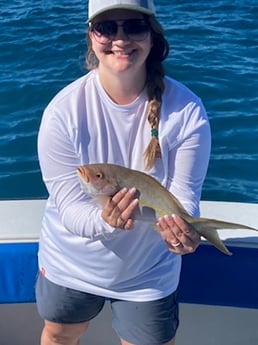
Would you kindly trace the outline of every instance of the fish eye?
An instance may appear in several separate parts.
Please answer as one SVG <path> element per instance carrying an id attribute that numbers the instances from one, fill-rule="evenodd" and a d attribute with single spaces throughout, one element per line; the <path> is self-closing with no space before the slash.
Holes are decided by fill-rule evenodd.
<path id="1" fill-rule="evenodd" d="M 104 177 L 102 173 L 101 172 L 97 172 L 99 173 L 96 173 L 96 177 L 99 179 L 102 179 Z"/>

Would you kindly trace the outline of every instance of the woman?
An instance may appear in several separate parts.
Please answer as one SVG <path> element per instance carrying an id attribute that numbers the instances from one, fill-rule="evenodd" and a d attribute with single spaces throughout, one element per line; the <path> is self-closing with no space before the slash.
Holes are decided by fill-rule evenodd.
<path id="1" fill-rule="evenodd" d="M 107 297 L 111 304 L 114 327 L 123 345 L 175 345 L 175 336 L 178 325 L 178 312 L 177 289 L 181 265 L 181 255 L 192 252 L 196 249 L 200 241 L 199 235 L 177 215 L 168 215 L 157 220 L 158 232 L 153 231 L 147 223 L 133 220 L 133 214 L 138 204 L 134 188 L 119 190 L 101 210 L 81 189 L 76 172 L 78 166 L 91 163 L 112 163 L 147 172 L 156 178 L 178 198 L 190 214 L 198 216 L 202 184 L 206 173 L 210 150 L 210 130 L 206 114 L 200 99 L 183 85 L 164 75 L 162 63 L 168 53 L 168 45 L 156 17 L 153 1 L 131 1 L 91 0 L 89 4 L 89 24 L 87 61 L 90 72 L 69 85 L 56 96 L 45 110 L 39 133 L 38 148 L 41 170 L 49 195 L 42 226 L 39 253 L 39 263 L 40 273 L 37 282 L 36 293 L 38 309 L 45 322 L 41 340 L 41 345 L 78 344 L 80 337 L 87 329 L 90 322 L 101 310 Z"/>

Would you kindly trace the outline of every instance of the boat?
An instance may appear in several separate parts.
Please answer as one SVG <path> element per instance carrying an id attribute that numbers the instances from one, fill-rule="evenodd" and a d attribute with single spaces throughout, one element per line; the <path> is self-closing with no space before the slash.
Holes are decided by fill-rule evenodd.
<path id="1" fill-rule="evenodd" d="M 180 325 L 177 335 L 176 345 L 258 345 L 258 233 L 247 230 L 219 230 L 220 236 L 233 254 L 229 256 L 223 254 L 204 240 L 194 254 L 183 255 L 183 262 L 180 286 Z M 46 201 L 42 198 L 32 200 L 0 200 L 0 207 L 0 341 L 1 345 L 32 345 L 39 344 L 41 331 L 43 323 L 36 310 L 34 290 L 35 281 L 37 274 L 37 256 L 39 231 Z M 241 223 L 258 228 L 258 204 L 229 202 L 201 201 L 201 215 L 205 217 L 214 218 Z M 111 327 L 111 316 L 108 303 L 99 316 L 93 320 L 87 333 L 81 340 L 81 345 L 101 345 L 105 344 L 118 345 L 119 341 Z"/>

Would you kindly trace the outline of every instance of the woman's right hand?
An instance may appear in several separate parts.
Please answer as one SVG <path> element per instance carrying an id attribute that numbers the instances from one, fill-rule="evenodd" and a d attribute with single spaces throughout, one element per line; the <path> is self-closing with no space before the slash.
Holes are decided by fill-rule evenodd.
<path id="1" fill-rule="evenodd" d="M 134 225 L 133 214 L 137 207 L 138 207 L 139 201 L 136 197 L 136 188 L 132 188 L 128 189 L 124 188 L 117 192 L 117 193 L 108 200 L 102 211 L 102 217 L 110 226 L 119 228 L 127 230 L 131 229 Z"/>

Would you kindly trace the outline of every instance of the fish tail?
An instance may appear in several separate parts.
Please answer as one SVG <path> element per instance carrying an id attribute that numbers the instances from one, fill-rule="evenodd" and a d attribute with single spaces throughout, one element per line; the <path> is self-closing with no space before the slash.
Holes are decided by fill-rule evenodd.
<path id="1" fill-rule="evenodd" d="M 220 224 L 215 220 L 208 219 L 202 218 L 195 218 L 195 219 L 192 223 L 193 226 L 198 233 L 204 238 L 212 244 L 218 249 L 222 252 L 227 255 L 232 255 L 232 254 L 227 248 L 219 237 L 217 230 L 219 228 L 221 228 L 221 224 Z"/>
<path id="2" fill-rule="evenodd" d="M 235 223 L 223 221 L 213 219 L 203 218 L 195 218 L 192 224 L 194 227 L 199 233 L 202 236 L 210 242 L 217 248 L 224 253 L 228 255 L 232 255 L 232 254 L 227 248 L 224 244 L 219 237 L 217 230 L 220 229 L 247 229 L 251 230 L 258 231 L 258 229 L 250 227 L 251 226 L 246 226 L 242 224 Z"/>

